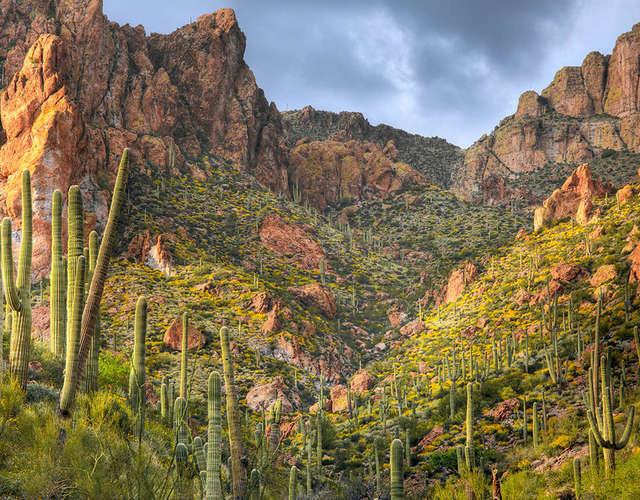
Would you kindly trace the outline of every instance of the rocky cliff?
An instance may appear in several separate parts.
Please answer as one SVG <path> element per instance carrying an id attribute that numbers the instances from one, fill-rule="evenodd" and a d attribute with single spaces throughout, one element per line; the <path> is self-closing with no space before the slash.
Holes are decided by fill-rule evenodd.
<path id="1" fill-rule="evenodd" d="M 19 172 L 26 168 L 31 171 L 34 190 L 35 261 L 34 272 L 41 275 L 46 272 L 48 260 L 49 227 L 51 193 L 54 188 L 65 190 L 72 183 L 81 183 L 85 196 L 85 208 L 94 214 L 89 224 L 101 219 L 106 209 L 109 186 L 116 160 L 124 147 L 130 147 L 136 167 L 162 169 L 167 173 L 176 173 L 188 159 L 211 153 L 232 161 L 276 192 L 288 192 L 286 150 L 279 113 L 273 104 L 269 104 L 243 59 L 245 40 L 232 10 L 224 9 L 207 15 L 169 35 L 146 35 L 142 27 L 120 26 L 107 20 L 103 14 L 101 0 L 0 0 L 0 73 L 3 90 L 0 96 L 0 170 L 1 212 L 16 217 L 19 211 Z"/>
<path id="2" fill-rule="evenodd" d="M 566 67 L 557 72 L 553 82 L 539 94 L 533 91 L 522 93 L 515 114 L 504 119 L 491 134 L 482 137 L 465 152 L 463 163 L 454 178 L 452 189 L 467 199 L 494 204 L 518 197 L 529 203 L 540 201 L 540 195 L 513 180 L 549 165 L 566 164 L 574 165 L 600 157 L 603 153 L 614 151 L 640 153 L 640 96 L 638 88 L 640 77 L 640 24 L 636 24 L 631 31 L 619 36 L 610 57 L 596 52 L 589 53 L 580 67 Z M 630 165 L 628 175 L 633 175 L 635 169 Z"/>

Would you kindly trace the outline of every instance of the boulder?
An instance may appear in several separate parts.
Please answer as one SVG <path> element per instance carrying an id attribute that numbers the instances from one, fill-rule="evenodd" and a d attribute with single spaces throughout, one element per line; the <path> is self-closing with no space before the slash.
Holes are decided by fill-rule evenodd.
<path id="1" fill-rule="evenodd" d="M 330 290 L 326 287 L 316 282 L 305 285 L 289 288 L 289 290 L 303 305 L 317 308 L 326 318 L 331 319 L 335 317 L 337 310 L 337 306 L 335 298 Z"/>
<path id="2" fill-rule="evenodd" d="M 281 217 L 277 215 L 268 215 L 262 222 L 259 232 L 260 241 L 264 247 L 278 255 L 287 258 L 302 269 L 309 270 L 319 270 L 321 261 L 326 262 L 326 257 L 324 251 L 318 242 L 311 237 L 307 229 L 298 224 L 287 222 Z"/>
<path id="3" fill-rule="evenodd" d="M 181 350 L 183 330 L 182 327 L 182 318 L 180 316 L 176 318 L 165 332 L 163 340 L 164 344 L 174 350 Z M 197 350 L 204 346 L 205 338 L 202 332 L 195 326 L 193 321 L 189 321 L 188 326 L 188 346 L 189 350 Z"/>
<path id="4" fill-rule="evenodd" d="M 627 203 L 636 194 L 634 186 L 629 185 L 625 185 L 616 192 L 616 200 L 619 205 L 623 205 Z"/>
<path id="5" fill-rule="evenodd" d="M 359 369 L 351 378 L 349 384 L 351 389 L 353 393 L 358 395 L 365 394 L 372 386 L 373 382 L 373 378 L 369 372 L 365 369 Z"/>
<path id="6" fill-rule="evenodd" d="M 604 284 L 613 280 L 617 277 L 617 272 L 614 264 L 607 264 L 599 267 L 590 279 L 590 283 L 592 287 L 597 288 Z"/>
<path id="7" fill-rule="evenodd" d="M 442 300 L 445 304 L 454 302 L 476 278 L 478 274 L 478 270 L 476 266 L 473 262 L 467 261 L 455 270 L 451 272 L 447 284 L 442 292 Z"/>
<path id="8" fill-rule="evenodd" d="M 331 412 L 336 413 L 344 412 L 348 410 L 348 393 L 347 389 L 344 385 L 338 384 L 331 387 L 330 394 Z"/>
<path id="9" fill-rule="evenodd" d="M 301 404 L 299 396 L 289 389 L 281 376 L 277 376 L 270 382 L 257 385 L 250 389 L 246 396 L 246 402 L 248 407 L 254 411 L 269 410 L 274 403 L 279 400 L 281 403 L 281 408 L 284 413 L 290 413 Z"/>
<path id="10" fill-rule="evenodd" d="M 555 266 L 551 269 L 551 275 L 553 279 L 562 282 L 567 282 L 576 281 L 585 276 L 588 273 L 582 267 L 576 264 L 562 263 Z"/>
<path id="11" fill-rule="evenodd" d="M 609 187 L 594 177 L 588 164 L 582 164 L 570 175 L 560 188 L 555 190 L 543 203 L 540 207 L 536 208 L 534 216 L 534 230 L 538 230 L 556 221 L 568 218 L 573 218 L 580 224 L 587 224 L 593 215 L 593 198 L 604 196 L 607 192 Z"/>

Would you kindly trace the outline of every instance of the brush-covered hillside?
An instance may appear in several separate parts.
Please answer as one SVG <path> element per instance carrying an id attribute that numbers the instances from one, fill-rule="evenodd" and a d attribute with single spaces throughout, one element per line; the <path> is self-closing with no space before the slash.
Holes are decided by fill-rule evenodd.
<path id="1" fill-rule="evenodd" d="M 503 210 L 472 206 L 437 187 L 407 189 L 381 202 L 366 203 L 342 222 L 337 211 L 322 212 L 278 197 L 230 164 L 204 157 L 183 172 L 132 166 L 108 278 L 101 303 L 97 393 L 81 395 L 70 420 L 59 419 L 56 408 L 64 377 L 66 358 L 51 352 L 49 317 L 53 298 L 51 276 L 32 285 L 34 338 L 24 393 L 13 385 L 4 386 L 7 443 L 14 443 L 18 436 L 33 436 L 20 447 L 7 446 L 2 455 L 4 493 L 29 497 L 48 491 L 53 495 L 92 496 L 107 487 L 119 497 L 173 497 L 178 483 L 172 426 L 166 415 L 178 393 L 182 362 L 183 315 L 187 314 L 188 354 L 186 369 L 190 453 L 186 470 L 191 494 L 198 496 L 198 464 L 192 440 L 207 433 L 207 381 L 211 370 L 223 371 L 219 329 L 226 325 L 230 342 L 246 467 L 262 471 L 262 498 L 278 498 L 287 492 L 286 477 L 293 461 L 303 470 L 298 430 L 322 390 L 328 400 L 332 386 L 348 381 L 354 372 L 372 360 L 384 358 L 408 318 L 422 308 L 415 303 L 429 290 L 439 290 L 452 268 L 468 257 L 480 262 L 508 242 L 525 221 Z M 135 356 L 136 302 L 140 296 L 146 298 L 145 374 L 145 431 L 137 437 L 136 408 L 130 408 L 130 375 Z M 343 466 L 331 459 L 337 452 L 337 435 L 329 417 L 323 417 L 326 471 L 313 484 L 313 491 L 349 494 L 351 486 L 341 481 Z M 273 448 L 255 441 L 256 425 L 262 424 L 270 441 L 274 439 L 273 422 L 264 414 L 276 401 L 281 405 L 282 442 Z M 50 428 L 50 434 L 32 434 L 26 426 L 38 420 Z M 93 438 L 81 457 L 67 443 Z M 126 473 L 110 477 L 108 470 L 121 470 L 123 450 L 128 450 Z M 230 473 L 223 468 L 222 490 L 231 491 Z M 76 474 L 87 467 L 96 469 L 81 480 Z M 4 335 L 5 352 L 10 352 L 10 332 Z"/>

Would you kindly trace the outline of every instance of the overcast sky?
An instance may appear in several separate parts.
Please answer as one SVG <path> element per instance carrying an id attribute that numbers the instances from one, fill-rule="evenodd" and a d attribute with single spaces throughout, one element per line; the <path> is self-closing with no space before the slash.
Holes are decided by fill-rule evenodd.
<path id="1" fill-rule="evenodd" d="M 269 99 L 275 101 L 280 110 L 295 109 L 309 104 L 318 109 L 362 111 L 373 124 L 382 122 L 427 136 L 441 136 L 458 145 L 467 146 L 484 133 L 490 132 L 501 118 L 514 112 L 519 94 L 528 89 L 542 90 L 551 80 L 556 70 L 565 65 L 579 65 L 586 54 L 593 49 L 609 54 L 617 37 L 640 21 L 640 2 L 636 0 L 310 0 L 229 0 L 225 2 L 198 0 L 104 0 L 104 9 L 109 18 L 120 23 L 143 24 L 148 32 L 167 33 L 205 13 L 221 7 L 233 7 L 247 39 L 246 60 Z"/>

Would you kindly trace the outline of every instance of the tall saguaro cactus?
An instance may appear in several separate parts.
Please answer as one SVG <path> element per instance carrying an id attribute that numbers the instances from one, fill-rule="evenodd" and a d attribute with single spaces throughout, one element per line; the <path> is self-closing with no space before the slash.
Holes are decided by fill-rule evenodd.
<path id="1" fill-rule="evenodd" d="M 587 416 L 590 428 L 597 443 L 603 450 L 605 476 L 608 478 L 612 476 L 615 469 L 615 451 L 623 449 L 628 443 L 633 425 L 635 412 L 635 408 L 631 405 L 627 411 L 627 419 L 624 431 L 620 438 L 616 437 L 615 421 L 614 423 L 612 397 L 613 393 L 611 373 L 611 361 L 609 349 L 600 359 L 600 370 L 601 386 L 598 392 L 601 394 L 601 408 L 590 393 L 592 391 L 587 391 Z M 588 374 L 590 387 L 597 386 L 596 375 L 591 367 Z"/>
<path id="2" fill-rule="evenodd" d="M 235 499 L 242 499 L 245 495 L 246 480 L 244 467 L 242 463 L 243 450 L 240 418 L 235 388 L 234 372 L 230 346 L 228 329 L 225 327 L 220 327 L 220 340 L 223 366 L 226 400 L 226 404 L 231 465 L 233 497 Z"/>
<path id="3" fill-rule="evenodd" d="M 473 385 L 470 381 L 467 385 L 467 400 L 466 415 L 465 428 L 466 434 L 465 457 L 467 469 L 469 470 L 474 467 L 473 431 L 473 404 L 472 393 Z"/>
<path id="4" fill-rule="evenodd" d="M 100 319 L 98 315 L 92 340 L 87 360 L 87 364 L 84 379 L 84 388 L 85 392 L 89 393 L 97 390 L 98 386 L 98 368 L 100 345 Z M 97 231 L 92 231 L 89 235 L 88 260 L 88 265 L 87 282 L 86 287 L 90 284 L 96 266 L 99 246 Z"/>
<path id="5" fill-rule="evenodd" d="M 188 333 L 189 321 L 187 312 L 183 312 L 182 317 L 182 327 L 181 350 L 180 380 L 180 397 L 187 399 L 187 374 L 188 352 Z"/>
<path id="6" fill-rule="evenodd" d="M 223 496 L 220 479 L 221 453 L 221 419 L 220 415 L 221 397 L 221 382 L 219 373 L 214 371 L 210 373 L 208 380 L 208 426 L 207 463 L 205 496 L 205 500 L 222 500 Z"/>
<path id="7" fill-rule="evenodd" d="M 72 307 L 68 319 L 66 350 L 66 356 L 63 387 L 60 395 L 61 401 L 66 400 L 69 396 L 69 392 L 71 385 L 70 381 L 74 375 L 77 364 L 77 357 L 80 334 L 82 312 L 84 303 L 84 294 L 85 288 L 83 279 L 76 279 L 74 282 L 74 288 L 72 292 Z M 85 271 L 85 257 L 81 255 L 75 258 L 75 264 L 74 274 L 81 276 Z"/>
<path id="8" fill-rule="evenodd" d="M 11 221 L 8 217 L 2 221 L 1 236 L 2 266 L 2 276 L 4 287 L 5 300 L 11 313 L 11 334 L 9 358 L 9 370 L 11 377 L 15 379 L 21 387 L 25 387 L 27 382 L 30 347 L 32 315 L 31 306 L 31 272 L 32 250 L 32 205 L 30 175 L 29 171 L 25 170 L 22 175 L 22 224 L 21 245 L 19 257 L 17 278 L 14 282 L 12 243 L 12 232 Z"/>
<path id="9" fill-rule="evenodd" d="M 53 354 L 60 357 L 64 355 L 66 336 L 65 338 L 66 318 L 66 282 L 65 263 L 62 246 L 62 193 L 58 190 L 54 190 L 52 200 L 52 212 L 51 259 L 50 290 L 50 349 Z"/>
<path id="10" fill-rule="evenodd" d="M 69 415 L 74 402 L 79 382 L 84 372 L 86 361 L 94 338 L 99 312 L 99 308 L 108 272 L 112 248 L 115 240 L 117 225 L 121 209 L 124 203 L 126 186 L 129 170 L 128 149 L 124 149 L 119 165 L 108 217 L 98 254 L 95 269 L 92 276 L 91 283 L 82 315 L 80 344 L 76 366 L 68 380 L 65 379 L 65 386 L 61 394 L 59 408 L 62 415 Z"/>
<path id="11" fill-rule="evenodd" d="M 400 500 L 404 499 L 403 468 L 403 446 L 401 440 L 396 438 L 392 441 L 390 451 L 390 494 L 391 500 Z"/>
<path id="12" fill-rule="evenodd" d="M 76 280 L 84 280 L 84 275 L 85 271 L 80 275 L 76 275 L 76 266 L 77 258 L 84 254 L 84 222 L 82 196 L 79 186 L 73 184 L 68 191 L 68 210 L 67 223 L 68 227 L 67 250 L 67 295 L 66 300 L 67 318 L 71 318 L 73 305 L 75 299 L 74 294 Z M 70 333 L 71 321 L 66 324 L 67 347 L 68 349 L 68 338 Z"/>
<path id="13" fill-rule="evenodd" d="M 145 394 L 144 388 L 145 380 L 145 346 L 147 319 L 147 303 L 145 298 L 141 296 L 137 301 L 135 313 L 134 342 L 134 347 L 132 363 L 130 370 L 129 381 L 129 405 L 137 416 L 138 432 L 138 436 L 141 436 L 144 429 L 144 416 Z"/>

